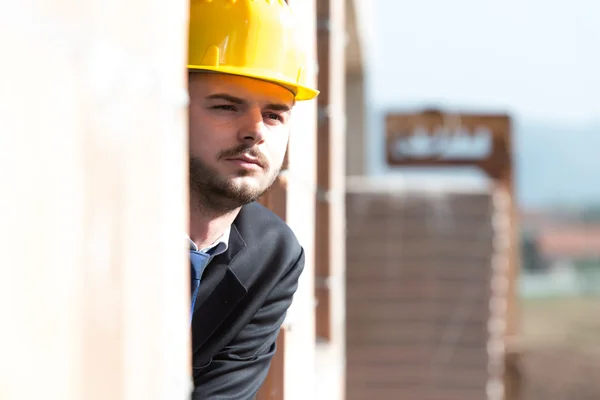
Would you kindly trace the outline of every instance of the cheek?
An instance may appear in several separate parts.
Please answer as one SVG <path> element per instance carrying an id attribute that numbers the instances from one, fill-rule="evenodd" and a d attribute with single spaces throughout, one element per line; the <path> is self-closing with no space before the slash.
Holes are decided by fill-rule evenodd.
<path id="1" fill-rule="evenodd" d="M 206 128 L 206 126 L 200 125 L 195 125 L 192 123 L 189 128 L 189 154 L 209 165 L 213 165 L 216 154 L 219 148 L 217 144 L 214 141 L 214 136 L 209 134 L 209 132 Z"/>
<path id="2" fill-rule="evenodd" d="M 189 111 L 188 130 L 188 140 L 190 152 L 194 153 L 198 148 L 198 147 L 203 141 L 205 134 L 204 129 L 205 125 L 202 121 L 201 115 L 199 115 L 198 111 L 191 107 Z"/>
<path id="3" fill-rule="evenodd" d="M 223 147 L 219 140 L 227 135 L 210 119 L 198 114 L 190 117 L 189 126 L 189 147 L 192 154 L 201 155 L 212 152 L 216 153 L 215 149 L 219 149 Z"/>
<path id="4" fill-rule="evenodd" d="M 203 148 L 204 148 L 206 144 L 206 140 L 205 135 L 203 131 L 193 124 L 190 124 L 189 131 L 189 135 L 188 144 L 190 153 L 195 155 L 199 155 L 203 152 Z"/>

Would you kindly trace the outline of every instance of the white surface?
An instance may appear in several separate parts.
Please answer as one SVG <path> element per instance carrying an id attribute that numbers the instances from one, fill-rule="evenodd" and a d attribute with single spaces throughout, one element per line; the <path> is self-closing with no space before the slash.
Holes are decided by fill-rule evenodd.
<path id="1" fill-rule="evenodd" d="M 185 176 L 185 71 L 187 2 L 177 1 L 55 1 L 23 0 L 0 3 L 2 63 L 0 78 L 0 179 L 3 189 L 0 198 L 0 314 L 3 320 L 0 339 L 0 399 L 94 400 L 99 399 L 185 399 L 189 389 L 187 268 L 184 243 L 180 238 L 186 227 Z"/>

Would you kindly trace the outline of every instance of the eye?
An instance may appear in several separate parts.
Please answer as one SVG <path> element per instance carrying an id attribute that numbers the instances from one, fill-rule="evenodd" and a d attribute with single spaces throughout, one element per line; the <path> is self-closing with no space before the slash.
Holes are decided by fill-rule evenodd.
<path id="1" fill-rule="evenodd" d="M 236 107 L 232 105 L 217 105 L 210 108 L 217 110 L 230 111 L 237 111 Z"/>
<path id="2" fill-rule="evenodd" d="M 269 119 L 276 121 L 283 122 L 283 118 L 281 115 L 274 113 L 265 113 L 264 116 Z"/>

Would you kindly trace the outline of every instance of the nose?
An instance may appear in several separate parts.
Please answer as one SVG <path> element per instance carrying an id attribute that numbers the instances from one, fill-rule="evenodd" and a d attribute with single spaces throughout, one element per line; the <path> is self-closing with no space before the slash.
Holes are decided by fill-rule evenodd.
<path id="1" fill-rule="evenodd" d="M 250 145 L 258 144 L 264 140 L 265 132 L 266 128 L 264 122 L 262 112 L 259 108 L 252 108 L 247 111 L 242 119 L 242 123 L 238 132 L 238 136 L 240 141 L 246 142 Z"/>

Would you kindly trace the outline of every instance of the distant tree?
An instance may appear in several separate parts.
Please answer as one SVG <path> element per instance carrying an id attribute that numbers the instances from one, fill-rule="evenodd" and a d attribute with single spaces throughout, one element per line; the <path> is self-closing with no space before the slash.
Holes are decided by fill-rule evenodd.
<path id="1" fill-rule="evenodd" d="M 575 260 L 574 263 L 577 273 L 580 279 L 581 288 L 584 294 L 589 295 L 594 295 L 600 293 L 599 285 L 600 281 L 600 259 L 596 258 L 589 258 L 587 259 L 583 259 Z"/>
<path id="2" fill-rule="evenodd" d="M 539 252 L 537 244 L 535 235 L 530 233 L 521 235 L 521 253 L 522 265 L 524 270 L 530 272 L 539 272 L 543 270 L 545 266 L 542 258 Z"/>
<path id="3" fill-rule="evenodd" d="M 580 218 L 585 222 L 600 222 L 600 205 L 591 205 L 593 206 L 588 206 L 584 208 L 580 211 Z"/>

